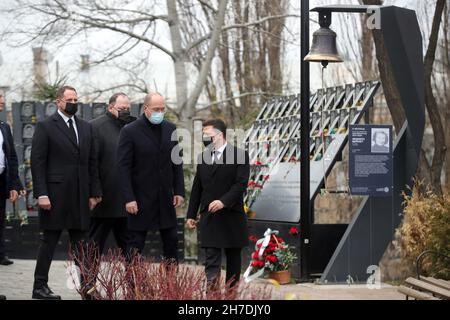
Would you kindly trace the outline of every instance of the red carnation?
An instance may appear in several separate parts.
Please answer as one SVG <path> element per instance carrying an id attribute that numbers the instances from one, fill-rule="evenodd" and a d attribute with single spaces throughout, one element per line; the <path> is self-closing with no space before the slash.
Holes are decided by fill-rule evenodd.
<path id="1" fill-rule="evenodd" d="M 298 229 L 295 227 L 291 227 L 289 231 L 289 233 L 293 236 L 298 235 L 299 233 Z"/>
<path id="2" fill-rule="evenodd" d="M 260 161 L 255 161 L 255 163 L 253 164 L 258 165 L 262 165 L 262 162 Z"/>
<path id="3" fill-rule="evenodd" d="M 252 255 L 252 259 L 254 260 L 258 260 L 259 258 L 259 256 L 257 252 L 254 252 Z"/>
<path id="4" fill-rule="evenodd" d="M 273 255 L 268 255 L 266 258 L 266 260 L 272 263 L 274 263 L 278 261 L 277 257 Z"/>
<path id="5" fill-rule="evenodd" d="M 249 241 L 255 242 L 256 243 L 258 239 L 257 238 L 256 236 L 252 235 L 250 236 L 249 237 Z"/>
<path id="6" fill-rule="evenodd" d="M 248 186 L 252 188 L 255 187 L 255 183 L 256 185 L 255 180 L 254 182 L 253 180 L 249 182 Z"/>

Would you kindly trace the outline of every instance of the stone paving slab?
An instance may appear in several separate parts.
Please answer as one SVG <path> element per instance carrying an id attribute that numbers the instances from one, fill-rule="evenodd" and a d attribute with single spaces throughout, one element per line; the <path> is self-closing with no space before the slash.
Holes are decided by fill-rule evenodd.
<path id="1" fill-rule="evenodd" d="M 15 264 L 8 266 L 0 266 L 0 294 L 6 295 L 8 300 L 31 300 L 32 292 L 34 270 L 36 262 L 35 260 L 13 260 Z M 80 297 L 76 291 L 71 289 L 67 285 L 67 280 L 70 278 L 66 272 L 66 262 L 62 261 L 53 261 L 50 269 L 49 278 L 49 286 L 56 294 L 61 295 L 62 299 L 67 300 L 80 300 Z"/>
<path id="2" fill-rule="evenodd" d="M 273 299 L 315 300 L 405 300 L 404 296 L 397 292 L 397 287 L 384 284 L 378 289 L 370 289 L 363 285 L 319 285 L 311 283 L 303 284 L 294 284 L 279 286 L 275 286 L 265 279 L 258 279 L 251 283 L 256 286 L 261 286 L 268 285 L 273 288 Z M 34 269 L 36 260 L 13 260 L 14 264 L 10 266 L 0 266 L 0 294 L 6 295 L 9 300 L 27 300 L 31 299 Z M 50 271 L 49 281 L 49 285 L 55 293 L 61 295 L 62 299 L 67 300 L 80 300 L 80 297 L 76 291 L 68 286 L 67 283 L 70 279 L 67 270 L 67 263 L 64 261 L 53 261 Z"/>

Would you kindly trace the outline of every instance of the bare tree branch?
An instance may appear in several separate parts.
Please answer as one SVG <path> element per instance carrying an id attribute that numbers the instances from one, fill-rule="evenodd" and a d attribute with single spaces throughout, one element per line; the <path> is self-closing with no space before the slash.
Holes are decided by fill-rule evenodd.
<path id="1" fill-rule="evenodd" d="M 299 15 L 291 14 L 286 14 L 282 15 L 265 17 L 257 21 L 241 24 L 235 24 L 226 26 L 222 28 L 221 32 L 227 31 L 232 29 L 241 28 L 247 28 L 253 26 L 258 25 L 270 20 L 277 19 L 292 17 L 297 17 L 297 18 L 301 17 Z M 191 50 L 195 47 L 199 45 L 203 42 L 209 39 L 212 35 L 212 33 L 210 33 L 198 39 L 186 47 L 186 51 L 190 51 Z"/>

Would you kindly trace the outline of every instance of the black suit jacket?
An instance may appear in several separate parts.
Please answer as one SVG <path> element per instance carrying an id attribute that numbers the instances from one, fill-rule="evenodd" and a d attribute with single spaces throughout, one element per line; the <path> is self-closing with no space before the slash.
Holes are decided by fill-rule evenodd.
<path id="1" fill-rule="evenodd" d="M 192 219 L 197 219 L 197 212 L 200 212 L 200 239 L 202 247 L 229 248 L 241 248 L 248 245 L 248 239 L 247 218 L 244 211 L 243 197 L 247 189 L 250 168 L 248 154 L 244 150 L 234 147 L 228 143 L 224 151 L 219 163 L 211 164 L 210 157 L 210 152 L 208 149 L 201 155 L 194 180 L 188 209 L 187 218 Z M 221 200 L 225 207 L 223 209 L 213 213 L 208 212 L 209 204 L 215 200 Z"/>
<path id="2" fill-rule="evenodd" d="M 176 163 L 172 162 L 171 154 L 179 154 L 178 141 L 176 135 L 176 126 L 168 121 L 161 122 L 161 140 L 159 144 L 151 129 L 149 121 L 143 114 L 139 119 L 127 125 L 121 130 L 117 152 L 117 158 L 119 169 L 119 174 L 125 203 L 137 201 L 139 211 L 137 215 L 128 215 L 128 229 L 138 231 L 163 229 L 175 227 L 177 223 L 175 209 L 173 205 L 173 199 L 174 195 L 184 196 L 184 179 L 182 162 Z"/>
<path id="3" fill-rule="evenodd" d="M 3 145 L 1 146 L 5 155 L 5 159 L 4 180 L 0 182 L 1 186 L 0 191 L 0 199 L 5 199 L 9 198 L 9 192 L 13 190 L 19 191 L 23 190 L 23 186 L 19 178 L 18 173 L 18 160 L 14 145 L 13 138 L 11 132 L 10 126 L 6 122 L 0 121 L 0 129 L 3 136 Z"/>
<path id="4" fill-rule="evenodd" d="M 32 143 L 31 158 L 31 164 L 34 193 L 35 198 L 45 195 L 49 196 L 52 207 L 50 211 L 39 209 L 40 227 L 45 230 L 58 230 L 67 229 L 88 230 L 90 222 L 89 197 L 101 196 L 98 184 L 98 177 L 96 177 L 94 144 L 91 124 L 75 116 L 79 140 L 79 146 L 70 132 L 68 126 L 57 112 L 43 121 L 37 123 Z"/>
<path id="5" fill-rule="evenodd" d="M 116 154 L 119 137 L 123 124 L 108 111 L 106 114 L 93 120 L 90 122 L 93 128 L 97 163 L 98 174 L 100 181 L 101 192 L 103 196 L 102 201 L 96 206 L 92 212 L 92 217 L 104 217 L 115 218 L 127 216 L 124 204 L 124 199 L 120 185 Z"/>

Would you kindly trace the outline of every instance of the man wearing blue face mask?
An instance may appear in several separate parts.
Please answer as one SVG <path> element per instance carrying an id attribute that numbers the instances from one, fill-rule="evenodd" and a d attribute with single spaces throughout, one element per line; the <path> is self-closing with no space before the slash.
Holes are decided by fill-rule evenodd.
<path id="1" fill-rule="evenodd" d="M 159 230 L 163 245 L 163 258 L 173 262 L 178 262 L 177 249 L 177 222 L 175 209 L 183 204 L 185 191 L 182 161 L 173 161 L 172 154 L 179 154 L 178 143 L 175 131 L 175 125 L 164 119 L 165 107 L 164 97 L 157 93 L 150 93 L 145 98 L 143 106 L 143 115 L 138 119 L 121 130 L 117 151 L 117 157 L 119 173 L 128 219 L 129 241 L 127 253 L 129 258 L 134 254 L 140 254 L 144 248 L 146 236 L 149 230 Z"/>

